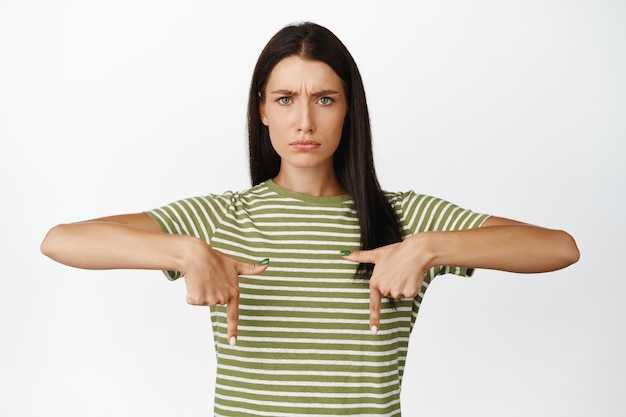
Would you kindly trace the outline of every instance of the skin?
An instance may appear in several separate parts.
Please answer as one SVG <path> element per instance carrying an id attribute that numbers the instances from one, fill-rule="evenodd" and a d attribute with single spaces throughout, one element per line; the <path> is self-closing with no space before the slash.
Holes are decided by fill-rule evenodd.
<path id="1" fill-rule="evenodd" d="M 380 327 L 380 317 L 381 301 L 383 295 L 393 298 L 413 298 L 418 294 L 427 271 L 431 267 L 441 265 L 452 265 L 464 267 L 490 269 L 521 273 L 536 273 L 558 270 L 576 262 L 579 258 L 579 251 L 573 238 L 567 232 L 539 227 L 500 217 L 489 217 L 480 228 L 449 232 L 426 232 L 413 235 L 402 242 L 367 251 L 355 251 L 344 258 L 351 261 L 373 263 L 375 267 L 370 282 L 370 328 L 374 334 Z"/>
<path id="2" fill-rule="evenodd" d="M 239 275 L 263 274 L 268 265 L 240 262 L 212 248 L 205 242 L 193 237 L 163 233 L 156 221 L 143 212 L 55 226 L 49 231 L 41 245 L 41 251 L 52 259 L 70 266 L 88 269 L 147 269 L 180 271 L 185 278 L 188 304 L 205 306 L 227 305 L 228 338 L 231 345 L 236 342 L 239 304 Z M 402 242 L 367 251 L 356 251 L 345 257 L 348 261 L 374 263 L 375 267 L 370 282 L 370 327 L 374 333 L 380 328 L 381 297 L 408 298 L 417 295 L 427 270 L 434 265 L 452 265 L 526 273 L 551 271 L 565 267 L 577 261 L 579 253 L 573 238 L 565 232 L 538 227 L 499 217 L 490 217 L 479 229 L 454 232 L 427 232 L 414 235 Z M 272 143 L 281 158 L 280 172 L 274 181 L 285 188 L 315 196 L 331 196 L 345 193 L 335 177 L 332 159 L 340 140 L 342 127 L 348 107 L 341 79 L 324 63 L 292 56 L 280 61 L 271 72 L 260 108 L 261 120 L 269 129 Z"/>
<path id="3" fill-rule="evenodd" d="M 272 145 L 281 158 L 280 171 L 274 181 L 283 187 L 307 194 L 319 196 L 332 196 L 346 193 L 336 180 L 333 164 L 333 156 L 339 144 L 347 109 L 347 102 L 342 81 L 328 65 L 322 62 L 302 59 L 295 55 L 284 59 L 275 66 L 268 79 L 263 100 L 260 105 L 261 122 L 268 127 Z"/>
<path id="4" fill-rule="evenodd" d="M 194 237 L 163 233 L 158 223 L 145 213 L 135 213 L 95 219 L 83 222 L 57 225 L 50 230 L 41 245 L 41 252 L 56 261 L 74 267 L 99 270 L 106 269 L 144 269 L 180 271 L 185 278 L 188 304 L 202 306 L 227 305 L 227 315 L 229 343 L 234 344 L 236 339 L 239 307 L 239 290 L 238 279 L 239 275 L 257 275 L 265 271 L 268 265 L 240 262 L 212 248 L 205 242 Z"/>

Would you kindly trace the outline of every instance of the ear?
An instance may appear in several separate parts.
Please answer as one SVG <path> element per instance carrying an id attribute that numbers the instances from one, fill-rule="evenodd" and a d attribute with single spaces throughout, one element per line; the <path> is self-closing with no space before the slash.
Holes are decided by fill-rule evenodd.
<path id="1" fill-rule="evenodd" d="M 259 93 L 259 110 L 260 118 L 262 122 L 265 126 L 268 126 L 268 122 L 267 118 L 265 114 L 265 99 L 262 97 L 260 91 Z"/>

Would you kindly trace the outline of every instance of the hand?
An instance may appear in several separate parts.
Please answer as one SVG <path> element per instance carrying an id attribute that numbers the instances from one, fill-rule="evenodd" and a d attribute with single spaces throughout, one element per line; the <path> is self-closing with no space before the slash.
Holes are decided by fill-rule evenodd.
<path id="1" fill-rule="evenodd" d="M 194 248 L 188 256 L 187 262 L 188 266 L 183 273 L 187 289 L 187 303 L 191 305 L 209 306 L 226 305 L 227 323 L 227 338 L 230 345 L 236 344 L 239 311 L 239 298 L 240 292 L 238 283 L 239 275 L 258 275 L 265 271 L 269 260 L 265 260 L 260 263 L 251 263 L 241 262 L 214 249 L 201 240 L 196 239 Z"/>
<path id="2" fill-rule="evenodd" d="M 416 248 L 414 240 L 410 238 L 402 242 L 385 246 L 371 250 L 354 251 L 349 255 L 343 257 L 349 261 L 375 264 L 372 275 L 369 281 L 370 291 L 370 327 L 373 333 L 377 332 L 380 327 L 380 312 L 382 295 L 397 299 L 402 298 L 413 298 L 419 293 L 426 273 L 429 267 L 427 260 L 429 256 L 424 252 Z"/>

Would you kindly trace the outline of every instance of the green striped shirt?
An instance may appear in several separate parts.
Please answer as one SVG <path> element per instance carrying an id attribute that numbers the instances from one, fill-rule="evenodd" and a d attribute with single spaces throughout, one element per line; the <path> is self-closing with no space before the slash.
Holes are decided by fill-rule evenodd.
<path id="1" fill-rule="evenodd" d="M 210 309 L 217 359 L 217 370 L 214 415 L 219 416 L 400 416 L 400 390 L 410 335 L 425 291 L 434 276 L 445 273 L 469 275 L 471 270 L 455 267 L 435 267 L 428 271 L 420 293 L 413 299 L 398 300 L 394 309 L 385 302 L 381 311 L 380 331 L 374 336 L 369 329 L 369 288 L 367 282 L 354 279 L 356 265 L 343 259 L 338 252 L 359 249 L 359 224 L 350 196 L 316 197 L 287 190 L 269 180 L 246 191 L 185 199 L 148 212 L 167 233 L 191 235 L 203 239 L 216 249 L 242 261 L 255 262 L 270 257 L 269 268 L 260 276 L 240 276 L 240 311 L 237 346 L 228 345 L 225 306 Z M 405 237 L 421 231 L 466 229 L 480 226 L 487 216 L 462 209 L 444 200 L 411 192 L 386 194 L 400 221 Z M 177 279 L 181 273 L 168 271 L 168 278 Z"/>

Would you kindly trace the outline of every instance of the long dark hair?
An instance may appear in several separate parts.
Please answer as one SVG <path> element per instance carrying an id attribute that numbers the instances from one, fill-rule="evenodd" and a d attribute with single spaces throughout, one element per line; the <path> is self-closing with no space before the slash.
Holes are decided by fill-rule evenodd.
<path id="1" fill-rule="evenodd" d="M 259 104 L 264 99 L 266 83 L 272 70 L 278 62 L 287 57 L 294 56 L 323 62 L 330 66 L 343 81 L 348 104 L 348 109 L 340 143 L 334 155 L 334 168 L 337 179 L 352 197 L 359 221 L 361 249 L 371 249 L 401 241 L 401 232 L 397 217 L 380 187 L 374 168 L 370 122 L 363 83 L 355 61 L 343 43 L 329 30 L 315 23 L 305 22 L 285 27 L 273 36 L 260 54 L 253 73 L 248 102 L 248 123 L 251 183 L 256 185 L 277 175 L 280 168 L 280 158 L 271 145 L 268 128 L 261 122 Z M 368 279 L 374 265 L 360 264 L 356 275 Z"/>

